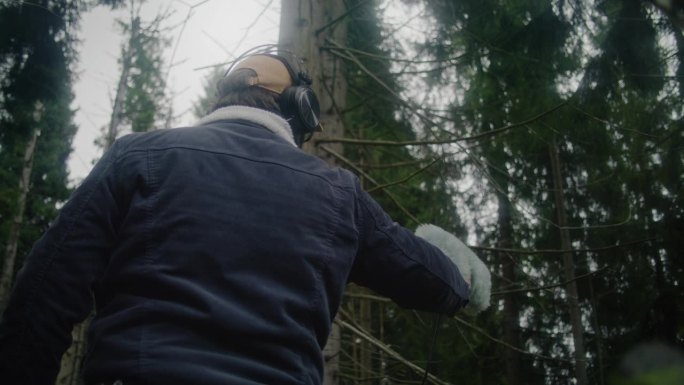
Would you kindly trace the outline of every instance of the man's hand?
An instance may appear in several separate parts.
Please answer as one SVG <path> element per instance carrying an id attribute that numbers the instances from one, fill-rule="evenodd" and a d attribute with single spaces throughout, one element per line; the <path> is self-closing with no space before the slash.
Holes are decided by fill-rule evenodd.
<path id="1" fill-rule="evenodd" d="M 491 283 L 491 276 L 489 270 L 481 260 L 477 257 L 475 253 L 456 237 L 452 234 L 435 225 L 427 224 L 419 226 L 414 233 L 437 247 L 450 258 L 453 263 L 457 266 L 463 277 L 470 287 L 470 302 L 464 309 L 465 313 L 475 314 L 488 308 L 490 303 Z"/>

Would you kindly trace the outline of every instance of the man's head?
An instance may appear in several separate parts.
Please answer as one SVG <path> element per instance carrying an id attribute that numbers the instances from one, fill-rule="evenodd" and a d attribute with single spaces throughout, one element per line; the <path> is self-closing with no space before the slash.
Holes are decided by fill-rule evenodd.
<path id="1" fill-rule="evenodd" d="M 264 50 L 251 50 L 240 56 L 229 69 L 224 77 L 219 81 L 217 89 L 218 99 L 212 110 L 229 105 L 243 105 L 263 109 L 280 115 L 289 122 L 298 145 L 309 139 L 314 131 L 320 131 L 320 125 L 319 118 L 320 114 L 318 101 L 316 96 L 310 87 L 311 80 L 296 60 L 289 60 L 282 55 L 273 53 L 276 48 L 272 46 Z"/>

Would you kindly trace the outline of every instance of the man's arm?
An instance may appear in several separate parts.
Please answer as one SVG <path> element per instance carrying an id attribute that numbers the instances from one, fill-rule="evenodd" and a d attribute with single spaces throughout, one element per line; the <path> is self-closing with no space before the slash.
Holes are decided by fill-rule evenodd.
<path id="1" fill-rule="evenodd" d="M 417 228 L 415 234 L 420 237 L 426 240 L 437 247 L 449 257 L 452 262 L 456 265 L 468 284 L 470 290 L 468 306 L 464 309 L 466 313 L 473 315 L 488 308 L 490 303 L 491 283 L 491 276 L 487 267 L 469 247 L 452 234 L 437 226 L 429 224 L 423 224 Z"/>
<path id="2" fill-rule="evenodd" d="M 452 315 L 468 303 L 469 288 L 457 266 L 436 247 L 394 222 L 368 194 L 358 190 L 358 223 L 361 240 L 359 251 L 351 272 L 350 281 L 367 287 L 391 299 L 403 307 Z"/>
<path id="3" fill-rule="evenodd" d="M 110 251 L 115 239 L 117 226 L 120 221 L 120 201 L 116 200 L 115 171 L 116 144 L 98 163 L 90 174 L 74 192 L 50 228 L 36 243 L 18 274 L 0 325 L 0 374 L 4 383 L 21 384 L 53 384 L 57 373 L 62 355 L 71 343 L 71 332 L 74 325 L 84 319 L 92 309 L 92 298 L 91 289 L 106 266 Z"/>

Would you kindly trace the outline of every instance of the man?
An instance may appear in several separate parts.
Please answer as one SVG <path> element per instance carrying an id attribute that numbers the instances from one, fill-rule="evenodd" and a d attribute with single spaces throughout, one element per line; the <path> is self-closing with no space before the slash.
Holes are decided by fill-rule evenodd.
<path id="1" fill-rule="evenodd" d="M 88 315 L 95 303 L 96 316 L 90 325 L 84 372 L 85 384 L 200 384 L 321 384 L 323 371 L 322 352 L 347 282 L 356 282 L 391 298 L 401 306 L 451 315 L 468 303 L 468 287 L 458 269 L 440 250 L 393 222 L 361 188 L 354 174 L 330 166 L 297 148 L 318 128 L 318 105 L 306 75 L 285 58 L 265 52 L 247 54 L 219 83 L 219 100 L 214 110 L 196 126 L 129 135 L 118 140 L 99 162 L 63 208 L 57 220 L 35 246 L 19 274 L 0 328 L 0 378 L 7 384 L 53 384 L 61 356 L 70 343 L 71 327 Z"/>

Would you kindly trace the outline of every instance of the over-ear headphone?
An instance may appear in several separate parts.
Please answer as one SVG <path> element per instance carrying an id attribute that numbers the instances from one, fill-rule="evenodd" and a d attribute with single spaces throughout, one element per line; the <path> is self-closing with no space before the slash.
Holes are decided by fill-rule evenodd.
<path id="1" fill-rule="evenodd" d="M 310 87 L 312 80 L 295 54 L 289 51 L 280 49 L 277 45 L 270 44 L 255 47 L 241 54 L 226 71 L 226 75 L 230 74 L 235 65 L 248 57 L 259 55 L 268 56 L 278 60 L 285 66 L 291 78 L 293 84 L 282 91 L 279 98 L 279 102 L 282 115 L 289 123 L 292 129 L 297 146 L 310 139 L 314 132 L 321 130 L 320 119 L 320 107 L 317 96 Z M 285 57 L 283 53 L 293 58 L 292 62 Z"/>

